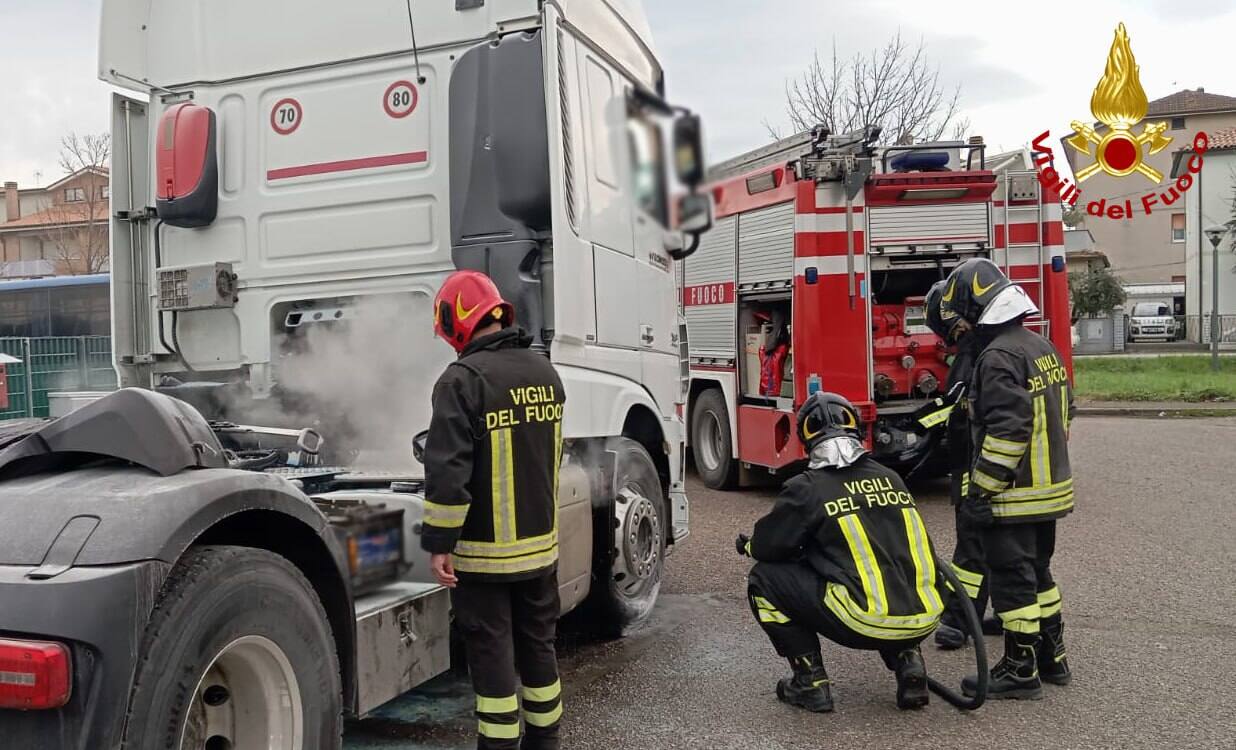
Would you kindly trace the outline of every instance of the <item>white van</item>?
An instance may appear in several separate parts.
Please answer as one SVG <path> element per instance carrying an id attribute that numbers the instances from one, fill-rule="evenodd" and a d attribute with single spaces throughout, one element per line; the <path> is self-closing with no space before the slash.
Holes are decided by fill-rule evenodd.
<path id="1" fill-rule="evenodd" d="M 1134 342 L 1149 340 L 1172 341 L 1176 336 L 1176 322 L 1169 304 L 1164 302 L 1140 302 L 1135 304 L 1130 315 L 1129 326 L 1129 340 Z"/>

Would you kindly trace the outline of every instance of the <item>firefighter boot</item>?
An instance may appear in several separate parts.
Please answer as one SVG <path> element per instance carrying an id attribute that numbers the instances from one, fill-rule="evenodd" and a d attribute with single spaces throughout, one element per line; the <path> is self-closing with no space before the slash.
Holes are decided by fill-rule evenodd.
<path id="1" fill-rule="evenodd" d="M 1039 638 L 1039 634 L 1023 634 L 1005 631 L 1005 652 L 1003 657 L 991 670 L 988 688 L 988 697 L 995 699 L 1040 699 L 1042 694 L 1042 686 L 1037 669 L 1036 646 Z M 962 682 L 962 691 L 968 697 L 972 697 L 977 692 L 977 676 L 972 675 L 964 678 Z"/>
<path id="2" fill-rule="evenodd" d="M 1068 665 L 1063 637 L 1062 615 L 1057 614 L 1041 621 L 1041 637 L 1037 650 L 1038 667 L 1041 680 L 1056 685 L 1068 685 L 1071 680 L 1071 671 Z"/>
<path id="3" fill-rule="evenodd" d="M 881 652 L 885 665 L 895 673 L 897 685 L 897 707 L 903 710 L 922 708 L 929 703 L 926 669 L 918 646 L 899 651 Z"/>
<path id="4" fill-rule="evenodd" d="M 963 647 L 968 639 L 968 635 L 956 621 L 951 610 L 945 612 L 934 634 L 935 645 L 942 650 L 955 650 Z"/>
<path id="5" fill-rule="evenodd" d="M 819 651 L 811 654 L 788 658 L 793 670 L 793 676 L 779 680 L 776 690 L 779 701 L 814 712 L 830 712 L 834 707 L 830 689 L 830 683 Z"/>

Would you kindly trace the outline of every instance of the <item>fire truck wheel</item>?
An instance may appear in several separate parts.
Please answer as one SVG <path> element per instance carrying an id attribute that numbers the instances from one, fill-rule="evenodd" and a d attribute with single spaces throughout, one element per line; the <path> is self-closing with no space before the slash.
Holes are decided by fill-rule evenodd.
<path id="1" fill-rule="evenodd" d="M 721 389 L 714 388 L 701 392 L 696 401 L 692 411 L 691 440 L 692 453 L 697 471 L 703 481 L 709 488 L 722 490 L 733 489 L 737 484 L 739 468 L 738 461 L 734 458 L 728 411 Z"/>
<path id="2" fill-rule="evenodd" d="M 616 496 L 613 503 L 612 541 L 600 539 L 601 544 L 613 544 L 616 552 L 608 571 L 596 571 L 591 624 L 602 635 L 621 637 L 642 624 L 650 614 L 658 597 L 664 562 L 667 517 L 661 480 L 654 463 L 644 446 L 630 438 L 616 438 L 609 441 L 607 449 L 616 453 Z"/>
<path id="3" fill-rule="evenodd" d="M 189 550 L 169 574 L 145 632 L 127 719 L 124 748 L 135 750 L 215 750 L 248 748 L 276 750 L 337 750 L 341 744 L 341 679 L 332 634 L 324 609 L 309 581 L 287 559 L 260 549 L 226 546 L 204 546 Z"/>

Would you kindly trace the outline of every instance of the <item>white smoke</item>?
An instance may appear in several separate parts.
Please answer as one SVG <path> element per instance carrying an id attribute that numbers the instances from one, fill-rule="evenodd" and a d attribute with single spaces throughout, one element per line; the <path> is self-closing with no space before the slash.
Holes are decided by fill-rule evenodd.
<path id="1" fill-rule="evenodd" d="M 390 295 L 363 297 L 350 311 L 346 323 L 305 324 L 289 354 L 276 355 L 275 376 L 282 392 L 295 396 L 292 411 L 305 411 L 304 419 L 322 431 L 329 451 L 335 455 L 342 450 L 353 458 L 347 463 L 358 470 L 421 474 L 422 469 L 412 456 L 412 437 L 430 424 L 432 386 L 455 354 L 433 334 L 431 301 L 425 294 Z"/>

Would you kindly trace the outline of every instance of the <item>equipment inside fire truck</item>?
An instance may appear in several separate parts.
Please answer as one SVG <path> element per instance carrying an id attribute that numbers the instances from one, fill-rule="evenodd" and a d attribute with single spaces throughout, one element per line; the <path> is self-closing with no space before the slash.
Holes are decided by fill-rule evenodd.
<path id="1" fill-rule="evenodd" d="M 711 488 L 734 487 L 745 469 L 776 471 L 794 466 L 805 457 L 793 434 L 795 408 L 811 393 L 820 389 L 841 393 L 859 408 L 869 429 L 868 442 L 877 459 L 904 470 L 922 463 L 930 446 L 909 420 L 915 409 L 942 391 L 952 352 L 925 325 L 924 296 L 931 285 L 969 257 L 989 257 L 1024 287 L 1043 313 L 1029 322 L 1068 355 L 1070 348 L 1061 208 L 1055 197 L 1043 195 L 1033 169 L 988 171 L 982 139 L 892 146 L 878 146 L 878 127 L 835 136 L 820 127 L 715 166 L 708 174 L 718 219 L 693 256 L 677 265 L 691 347 L 690 442 L 698 471 Z"/>

